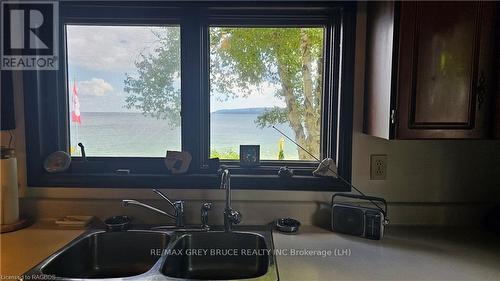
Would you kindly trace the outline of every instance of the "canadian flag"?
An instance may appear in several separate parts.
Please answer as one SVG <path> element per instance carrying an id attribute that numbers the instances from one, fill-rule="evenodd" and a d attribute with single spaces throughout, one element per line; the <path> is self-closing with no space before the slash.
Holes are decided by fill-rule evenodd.
<path id="1" fill-rule="evenodd" d="M 76 123 L 81 124 L 80 107 L 77 91 L 76 81 L 74 81 L 74 83 L 72 93 L 72 99 L 71 116 L 71 120 Z"/>

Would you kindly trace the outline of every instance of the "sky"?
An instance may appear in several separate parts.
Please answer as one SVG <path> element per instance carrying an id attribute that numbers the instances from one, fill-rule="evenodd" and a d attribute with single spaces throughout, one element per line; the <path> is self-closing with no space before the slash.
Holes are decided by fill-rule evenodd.
<path id="1" fill-rule="evenodd" d="M 146 55 L 151 53 L 159 44 L 153 32 L 165 32 L 161 27 L 124 26 L 82 26 L 71 25 L 67 27 L 68 72 L 69 82 L 68 88 L 71 89 L 76 80 L 80 104 L 80 112 L 134 112 L 136 111 L 124 108 L 125 102 L 124 81 L 127 73 L 133 76 L 136 72 L 134 63 L 141 53 Z M 271 85 L 265 85 L 246 98 L 237 98 L 226 101 L 221 101 L 216 98 L 211 98 L 211 112 L 223 109 L 229 109 L 255 107 L 270 107 L 274 106 L 285 107 L 284 101 L 274 96 L 275 88 Z"/>

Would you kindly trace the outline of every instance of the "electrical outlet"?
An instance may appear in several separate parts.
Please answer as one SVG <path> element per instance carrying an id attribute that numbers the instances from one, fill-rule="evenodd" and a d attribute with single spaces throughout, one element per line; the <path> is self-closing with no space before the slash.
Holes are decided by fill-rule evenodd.
<path id="1" fill-rule="evenodd" d="M 387 167 L 387 155 L 371 155 L 370 160 L 370 179 L 373 180 L 384 180 L 386 179 Z"/>

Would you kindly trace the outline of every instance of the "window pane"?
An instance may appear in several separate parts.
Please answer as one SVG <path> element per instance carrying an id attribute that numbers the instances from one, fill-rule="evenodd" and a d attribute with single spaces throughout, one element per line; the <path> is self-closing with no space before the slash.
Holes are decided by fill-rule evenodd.
<path id="1" fill-rule="evenodd" d="M 299 149 L 291 142 L 287 140 L 270 126 L 274 125 L 316 156 L 320 157 L 321 121 L 323 66 L 324 27 L 308 28 L 303 27 L 291 28 L 275 28 L 211 27 L 210 32 L 210 64 L 211 68 L 210 79 L 211 101 L 210 105 L 211 115 L 211 156 L 223 159 L 239 159 L 239 144 L 250 144 L 261 145 L 261 160 L 310 160 L 311 156 Z"/>
<path id="2" fill-rule="evenodd" d="M 66 25 L 68 61 L 68 86 L 70 121 L 70 142 L 72 155 L 81 155 L 77 143 L 83 143 L 89 156 L 125 156 L 164 157 L 167 150 L 181 150 L 180 103 L 181 92 L 180 83 L 180 28 L 176 26 L 100 26 Z"/>

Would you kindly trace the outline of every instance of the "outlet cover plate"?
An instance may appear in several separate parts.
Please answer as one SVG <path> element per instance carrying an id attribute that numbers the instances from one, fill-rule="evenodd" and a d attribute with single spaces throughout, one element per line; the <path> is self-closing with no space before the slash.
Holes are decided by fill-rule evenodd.
<path id="1" fill-rule="evenodd" d="M 374 154 L 370 156 L 370 180 L 386 180 L 387 172 L 387 155 L 383 154 Z"/>

